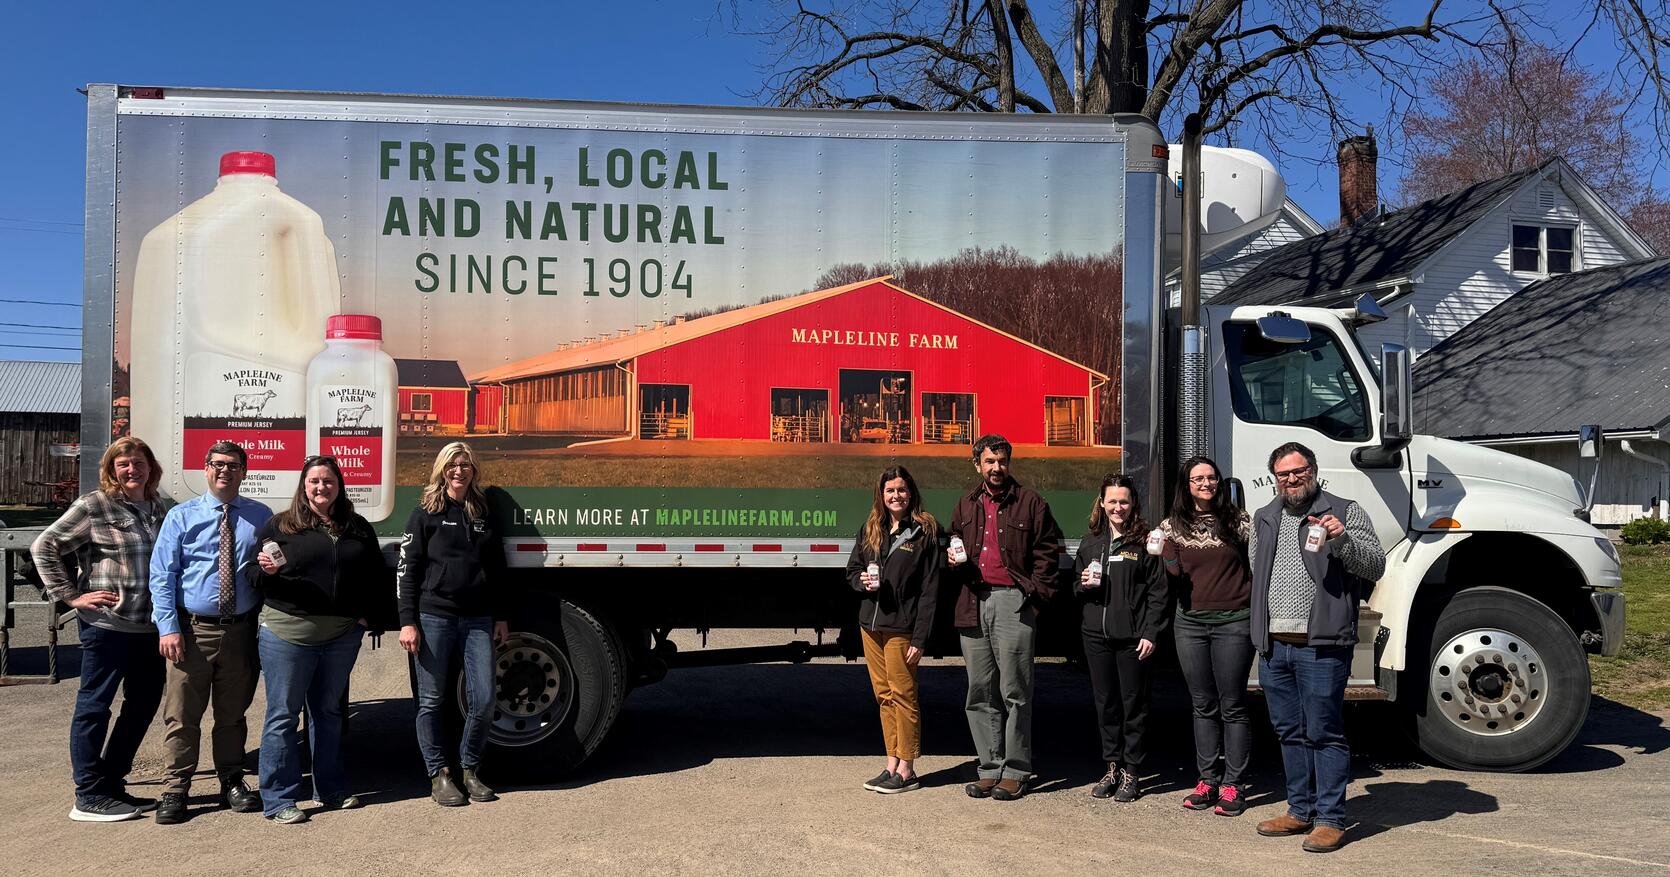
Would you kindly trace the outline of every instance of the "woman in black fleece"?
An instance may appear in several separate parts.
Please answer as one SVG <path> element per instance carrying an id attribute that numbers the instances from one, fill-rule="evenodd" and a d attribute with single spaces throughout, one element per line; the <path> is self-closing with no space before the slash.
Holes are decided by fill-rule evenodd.
<path id="1" fill-rule="evenodd" d="M 259 616 L 258 645 L 265 682 L 267 704 L 259 760 L 260 795 L 267 818 L 288 825 L 309 820 L 297 806 L 302 770 L 298 720 L 306 707 L 315 796 L 328 810 L 359 807 L 359 800 L 349 792 L 340 750 L 341 708 L 365 630 L 381 633 L 392 620 L 394 608 L 387 567 L 372 527 L 356 513 L 342 488 L 343 476 L 334 457 L 307 458 L 290 509 L 271 518 L 258 532 L 260 574 L 254 579 L 265 600 Z"/>
<path id="2" fill-rule="evenodd" d="M 505 562 L 501 540 L 488 519 L 486 497 L 479 485 L 477 461 L 467 443 L 453 442 L 440 449 L 418 507 L 412 511 L 401 545 L 398 578 L 402 648 L 417 657 L 417 738 L 430 780 L 433 799 L 443 807 L 495 800 L 496 795 L 477 775 L 494 701 L 494 647 L 509 640 L 503 577 Z M 464 722 L 459 755 L 462 790 L 454 778 L 442 743 L 446 740 L 443 722 L 444 687 L 453 666 L 458 666 L 465 685 Z"/>
<path id="3" fill-rule="evenodd" d="M 920 788 L 912 763 L 920 756 L 921 722 L 915 671 L 931 633 L 942 552 L 938 542 L 939 528 L 934 518 L 923 509 L 915 481 L 904 467 L 889 467 L 881 473 L 870 515 L 858 534 L 847 567 L 848 583 L 862 596 L 858 616 L 867 666 L 880 713 L 887 759 L 883 772 L 863 785 L 868 790 L 891 794 Z"/>
<path id="4" fill-rule="evenodd" d="M 1111 473 L 1103 478 L 1089 521 L 1089 530 L 1079 543 L 1076 563 L 1081 575 L 1074 595 L 1082 610 L 1081 630 L 1102 746 L 1102 758 L 1109 770 L 1093 789 L 1092 796 L 1130 803 L 1140 796 L 1139 774 L 1145 751 L 1143 739 L 1150 689 L 1149 659 L 1166 626 L 1169 591 L 1161 562 L 1143 549 L 1149 526 L 1142 516 L 1140 499 L 1130 477 Z M 1100 565 L 1099 581 L 1090 568 L 1093 562 Z"/>

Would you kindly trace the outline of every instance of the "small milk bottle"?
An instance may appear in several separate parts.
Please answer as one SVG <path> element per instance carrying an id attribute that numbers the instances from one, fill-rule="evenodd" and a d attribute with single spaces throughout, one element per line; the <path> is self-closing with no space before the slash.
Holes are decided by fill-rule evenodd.
<path id="1" fill-rule="evenodd" d="M 392 513 L 395 481 L 395 436 L 390 426 L 397 421 L 398 381 L 395 360 L 381 348 L 381 321 L 372 315 L 338 315 L 327 318 L 325 349 L 314 357 L 306 372 L 309 397 L 307 445 L 308 453 L 335 457 L 343 473 L 344 487 L 357 512 L 371 522 L 384 520 Z"/>
<path id="2" fill-rule="evenodd" d="M 273 155 L 260 152 L 228 152 L 222 156 L 214 189 L 147 232 L 139 247 L 131 299 L 131 432 L 151 445 L 164 471 L 163 491 L 180 501 L 205 492 L 204 461 L 208 447 L 225 439 L 241 445 L 248 454 L 248 470 L 240 492 L 279 510 L 288 507 L 307 445 L 307 368 L 321 344 L 326 317 L 339 309 L 338 270 L 334 251 L 319 215 L 278 188 Z"/>

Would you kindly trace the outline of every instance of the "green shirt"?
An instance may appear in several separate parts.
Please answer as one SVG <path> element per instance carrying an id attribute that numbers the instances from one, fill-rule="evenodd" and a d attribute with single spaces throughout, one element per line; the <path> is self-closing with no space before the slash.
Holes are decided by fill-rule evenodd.
<path id="1" fill-rule="evenodd" d="M 281 639 L 296 645 L 320 645 L 341 637 L 357 625 L 357 619 L 331 615 L 298 616 L 283 612 L 270 606 L 263 606 L 259 616 L 259 623 Z"/>

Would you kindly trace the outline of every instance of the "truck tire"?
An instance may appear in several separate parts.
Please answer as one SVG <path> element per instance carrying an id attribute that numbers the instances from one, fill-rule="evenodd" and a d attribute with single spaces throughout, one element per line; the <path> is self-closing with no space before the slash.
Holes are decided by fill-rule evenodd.
<path id="1" fill-rule="evenodd" d="M 496 776 L 507 782 L 556 777 L 575 769 L 597 749 L 616 719 L 626 693 L 625 649 L 609 627 L 587 610 L 565 599 L 533 604 L 547 611 L 530 612 L 512 621 L 509 643 L 497 650 L 495 665 L 495 700 L 488 733 L 489 747 L 486 757 Z"/>
<path id="2" fill-rule="evenodd" d="M 1519 592 L 1499 587 L 1480 587 L 1459 591 L 1440 610 L 1424 649 L 1425 667 L 1411 667 L 1413 727 L 1417 743 L 1426 754 L 1449 767 L 1466 770 L 1525 771 L 1539 766 L 1564 750 L 1574 740 L 1588 715 L 1591 687 L 1587 658 L 1576 636 L 1562 619 L 1544 604 Z"/>

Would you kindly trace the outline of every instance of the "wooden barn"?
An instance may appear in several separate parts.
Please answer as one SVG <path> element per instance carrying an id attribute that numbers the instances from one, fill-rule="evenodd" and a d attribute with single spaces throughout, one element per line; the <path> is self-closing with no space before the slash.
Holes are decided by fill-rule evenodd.
<path id="1" fill-rule="evenodd" d="M 80 364 L 74 362 L 0 361 L 0 504 L 47 504 L 77 495 L 78 462 L 74 452 L 78 446 L 80 425 Z"/>

